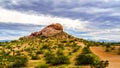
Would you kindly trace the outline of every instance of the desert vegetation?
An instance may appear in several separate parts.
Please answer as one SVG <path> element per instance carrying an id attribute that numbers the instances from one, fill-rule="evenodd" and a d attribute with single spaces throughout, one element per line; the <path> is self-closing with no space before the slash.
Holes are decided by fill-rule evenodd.
<path id="1" fill-rule="evenodd" d="M 0 67 L 14 68 L 17 67 L 25 67 L 29 66 L 29 60 L 39 60 L 41 61 L 36 63 L 38 63 L 38 65 L 32 65 L 37 68 L 40 67 L 46 67 L 53 66 L 53 67 L 57 65 L 59 66 L 61 65 L 65 65 L 63 64 L 67 65 L 71 64 L 70 58 L 71 58 L 74 53 L 79 52 L 77 51 L 81 49 L 81 46 L 77 46 L 79 45 L 74 41 L 76 40 L 80 41 L 82 39 L 77 39 L 72 36 L 68 35 L 66 33 L 62 33 L 55 36 L 51 37 L 49 37 L 40 36 L 29 38 L 21 38 L 18 40 L 14 40 L 10 42 L 1 42 L 0 45 Z M 41 62 L 46 62 L 44 63 L 42 64 L 44 65 L 39 65 L 41 64 Z"/>
<path id="2" fill-rule="evenodd" d="M 90 47 L 94 45 L 99 46 L 97 43 L 90 42 L 82 39 L 76 38 L 65 33 L 60 33 L 62 34 L 58 34 L 52 37 L 48 37 L 40 36 L 29 38 L 21 38 L 18 40 L 14 40 L 10 42 L 1 42 L 0 45 L 0 67 L 12 68 L 21 67 L 31 67 L 30 62 L 30 60 L 37 61 L 35 60 L 40 60 L 36 63 L 38 64 L 33 64 L 32 67 L 39 68 L 59 67 L 67 67 L 65 68 L 71 67 L 75 67 L 86 66 L 94 68 L 99 68 L 100 66 L 107 67 L 109 63 L 109 61 L 107 61 L 107 62 L 100 59 L 97 55 L 93 54 L 91 50 L 90 51 Z M 84 45 L 77 44 L 79 43 L 83 43 L 85 44 L 84 47 L 81 47 Z M 100 42 L 99 44 L 101 44 Z"/>
<path id="3" fill-rule="evenodd" d="M 58 30 L 57 32 L 61 32 L 53 36 L 52 37 L 46 35 L 48 34 L 44 33 L 44 30 L 48 28 L 46 28 L 42 31 L 40 32 L 36 32 L 31 34 L 30 36 L 22 37 L 18 40 L 14 40 L 9 42 L 0 42 L 0 68 L 20 68 L 24 67 L 25 68 L 29 67 L 38 68 L 50 68 L 48 67 L 55 68 L 72 68 L 77 67 L 75 68 L 80 68 L 81 66 L 86 68 L 105 68 L 109 65 L 109 61 L 107 60 L 103 60 L 92 51 L 91 51 L 90 47 L 103 47 L 105 52 L 114 52 L 119 55 L 120 55 L 120 43 L 114 43 L 98 42 L 90 41 L 79 38 L 76 38 L 64 32 L 63 33 L 63 29 L 60 30 L 56 29 L 55 30 L 54 29 L 53 27 L 49 27 L 51 30 L 52 28 L 55 31 Z"/>

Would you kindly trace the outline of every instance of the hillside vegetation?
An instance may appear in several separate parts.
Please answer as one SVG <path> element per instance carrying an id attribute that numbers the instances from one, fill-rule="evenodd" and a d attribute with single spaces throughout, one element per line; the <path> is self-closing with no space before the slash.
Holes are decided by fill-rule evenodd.
<path id="1" fill-rule="evenodd" d="M 11 41 L 9 42 L 0 42 L 0 68 L 105 68 L 109 65 L 109 61 L 105 60 L 101 60 L 101 58 L 92 52 L 90 49 L 91 46 L 102 46 L 106 44 L 107 45 L 106 43 L 95 42 L 91 41 L 83 40 L 85 39 L 76 38 L 64 32 L 62 28 L 58 23 L 57 26 L 59 25 L 59 29 L 55 26 L 57 24 L 54 24 L 47 27 L 43 30 L 39 32 L 35 32 L 28 36 L 22 37 L 20 39 Z M 56 28 L 54 30 L 53 26 L 54 27 Z M 49 27 L 51 29 L 48 29 Z M 50 30 L 50 32 L 47 31 Z M 50 34 L 52 35 L 47 35 Z M 55 32 L 56 31 L 58 32 Z"/>
<path id="2" fill-rule="evenodd" d="M 95 67 L 95 65 L 101 62 L 99 57 L 92 53 L 89 48 L 89 45 L 83 43 L 85 40 L 73 37 L 73 36 L 66 34 L 68 33 L 62 32 L 54 36 L 50 37 L 41 36 L 37 36 L 29 38 L 21 38 L 18 40 L 14 40 L 10 42 L 6 42 L 0 43 L 0 67 L 5 68 L 16 68 L 20 67 L 20 68 L 24 67 L 27 68 L 31 67 L 36 68 L 50 68 L 48 67 L 57 68 L 64 68 L 79 67 L 83 67 L 87 68 L 91 67 Z M 104 67 L 106 67 L 105 65 Z"/>

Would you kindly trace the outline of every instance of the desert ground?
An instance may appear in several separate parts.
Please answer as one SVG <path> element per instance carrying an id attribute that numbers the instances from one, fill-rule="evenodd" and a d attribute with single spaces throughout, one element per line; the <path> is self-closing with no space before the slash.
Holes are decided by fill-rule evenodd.
<path id="1" fill-rule="evenodd" d="M 106 52 L 104 51 L 103 47 L 90 47 L 91 51 L 95 54 L 99 56 L 102 60 L 108 60 L 109 62 L 109 66 L 106 68 L 120 68 L 120 55 L 115 54 Z"/>

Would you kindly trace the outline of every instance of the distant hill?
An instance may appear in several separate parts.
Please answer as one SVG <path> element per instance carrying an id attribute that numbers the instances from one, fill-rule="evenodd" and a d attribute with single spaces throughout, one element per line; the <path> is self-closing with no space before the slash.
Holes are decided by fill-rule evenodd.
<path id="1" fill-rule="evenodd" d="M 0 42 L 8 42 L 12 40 L 10 40 L 0 40 Z"/>

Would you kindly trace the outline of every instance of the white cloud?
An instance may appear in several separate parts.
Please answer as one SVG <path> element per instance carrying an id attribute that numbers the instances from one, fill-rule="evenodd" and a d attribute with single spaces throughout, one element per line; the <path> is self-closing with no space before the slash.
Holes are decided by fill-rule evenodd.
<path id="1" fill-rule="evenodd" d="M 108 40 L 108 41 L 112 40 L 116 41 L 120 41 L 120 35 L 103 35 L 99 36 L 92 36 L 91 39 L 99 41 L 97 40 Z"/>
<path id="2" fill-rule="evenodd" d="M 110 12 L 114 10 L 110 8 L 104 8 L 92 7 L 85 7 L 87 8 L 83 7 L 77 7 L 79 8 L 74 8 L 69 10 L 75 12 L 84 12 L 92 14 L 97 13 Z M 83 11 L 81 11 L 81 10 L 82 10 Z"/>
<path id="3" fill-rule="evenodd" d="M 119 33 L 120 35 L 120 29 L 110 29 L 112 30 L 108 29 L 104 30 L 104 31 L 100 29 L 101 30 L 97 29 L 99 30 L 94 29 L 90 29 L 89 27 L 89 29 L 85 26 L 90 26 L 88 23 L 90 22 L 86 21 L 82 21 L 75 19 L 77 20 L 73 20 L 69 18 L 54 17 L 49 15 L 38 15 L 33 12 L 34 13 L 24 13 L 16 11 L 4 9 L 2 8 L 0 8 L 0 22 L 5 23 L 14 23 L 29 24 L 43 25 L 47 25 L 53 23 L 60 23 L 65 27 L 63 28 L 72 29 L 78 31 L 90 32 L 87 34 L 83 34 L 83 36 L 90 36 L 93 38 L 91 39 L 97 40 L 101 39 L 112 40 L 120 40 L 119 37 L 120 37 Z M 5 37 L 0 37 L 0 40 L 3 40 L 8 39 L 6 40 L 14 39 L 18 39 L 18 35 L 17 37 L 15 36 L 11 36 L 7 37 L 7 36 Z M 99 10 L 96 11 L 95 9 L 92 11 L 97 12 L 105 12 L 110 10 L 99 9 L 101 10 L 97 11 Z M 96 25 L 91 25 L 91 27 L 94 26 Z M 78 11 L 78 9 L 75 10 Z"/>
<path id="4" fill-rule="evenodd" d="M 102 13 L 111 12 L 115 12 L 113 9 L 109 8 L 105 8 L 91 7 L 77 7 L 75 8 L 65 10 L 67 9 L 65 8 L 56 8 L 52 11 L 57 12 L 69 11 L 68 12 L 70 11 L 75 13 L 78 12 L 76 13 L 84 12 L 89 14 Z"/>
<path id="5" fill-rule="evenodd" d="M 67 18 L 54 17 L 47 15 L 39 15 L 32 13 L 33 14 L 28 13 L 30 14 L 18 12 L 17 11 L 9 10 L 1 8 L 0 9 L 0 22 L 9 23 L 15 23 L 28 24 L 32 24 L 43 25 L 47 25 L 53 23 L 61 23 L 65 28 L 76 29 L 84 29 L 85 28 L 85 24 L 88 23 L 86 21 L 74 20 Z"/>
<path id="6" fill-rule="evenodd" d="M 13 0 L 10 2 L 14 5 L 19 5 L 19 0 Z"/>
<path id="7" fill-rule="evenodd" d="M 120 12 L 114 12 L 116 13 L 111 13 L 110 16 L 119 16 L 120 18 Z"/>
<path id="8" fill-rule="evenodd" d="M 81 34 L 81 36 L 90 36 L 92 38 L 90 39 L 97 40 L 113 40 L 120 41 L 120 28 L 113 28 L 115 29 L 111 29 L 99 30 L 95 30 L 97 31 L 91 30 L 89 33 L 85 34 Z"/>

